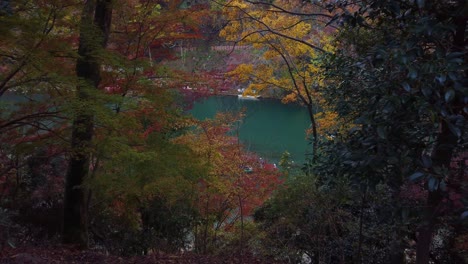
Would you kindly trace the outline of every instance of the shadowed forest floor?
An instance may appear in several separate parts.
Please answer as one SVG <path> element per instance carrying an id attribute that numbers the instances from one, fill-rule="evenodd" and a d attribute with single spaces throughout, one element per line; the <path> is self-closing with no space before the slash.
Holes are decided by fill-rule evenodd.
<path id="1" fill-rule="evenodd" d="M 223 263 L 227 264 L 246 263 L 275 263 L 275 262 L 257 259 L 253 256 L 234 256 L 230 255 L 224 256 L 208 256 L 189 253 L 178 255 L 174 255 L 159 253 L 144 256 L 126 257 L 113 256 L 96 250 L 80 250 L 73 246 L 69 246 L 57 245 L 59 246 L 41 247 L 32 247 L 6 248 L 0 251 L 0 263 L 4 264 L 9 263 L 47 264 L 52 263 L 140 263 L 160 263 L 164 264 L 173 263 L 191 264 L 198 263 Z"/>

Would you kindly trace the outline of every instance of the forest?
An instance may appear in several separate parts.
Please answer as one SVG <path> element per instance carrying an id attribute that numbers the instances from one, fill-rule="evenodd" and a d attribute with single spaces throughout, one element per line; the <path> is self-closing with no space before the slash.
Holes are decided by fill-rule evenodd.
<path id="1" fill-rule="evenodd" d="M 344 263 L 437 264 L 468 263 L 468 120 L 468 1 L 460 0 L 63 0 L 0 0 L 0 263 Z M 306 111 L 309 127 L 304 133 L 308 151 L 300 165 L 285 151 L 277 165 L 252 151 L 237 136 L 245 111 L 218 112 L 214 118 L 200 120 L 191 115 L 190 110 L 200 100 L 214 96 L 233 96 L 301 105 Z"/>

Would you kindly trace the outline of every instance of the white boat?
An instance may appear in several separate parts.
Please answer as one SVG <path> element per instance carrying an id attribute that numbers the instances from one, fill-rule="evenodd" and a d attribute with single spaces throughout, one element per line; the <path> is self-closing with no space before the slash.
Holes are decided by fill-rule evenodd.
<path id="1" fill-rule="evenodd" d="M 239 94 L 238 97 L 238 99 L 255 100 L 258 100 L 260 96 L 246 95 Z"/>

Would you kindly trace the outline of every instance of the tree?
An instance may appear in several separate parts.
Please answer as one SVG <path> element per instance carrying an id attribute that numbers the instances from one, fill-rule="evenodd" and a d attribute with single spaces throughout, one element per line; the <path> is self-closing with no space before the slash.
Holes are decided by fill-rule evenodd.
<path id="1" fill-rule="evenodd" d="M 172 122 L 176 123 L 182 118 L 179 109 L 171 104 L 171 97 L 168 91 L 169 83 L 157 83 L 151 80 L 158 77 L 157 66 L 153 66 L 152 47 L 156 41 L 176 41 L 180 39 L 194 38 L 199 36 L 186 31 L 186 27 L 180 23 L 186 21 L 186 11 L 179 10 L 175 2 L 168 5 L 152 1 L 122 1 L 119 5 L 105 1 L 98 1 L 94 3 L 87 3 L 84 8 L 80 36 L 79 57 L 77 65 L 77 75 L 82 81 L 77 88 L 77 101 L 72 112 L 77 113 L 74 119 L 72 141 L 72 156 L 69 168 L 65 212 L 66 233 L 63 240 L 84 244 L 87 223 L 86 212 L 92 195 L 85 190 L 84 179 L 97 177 L 110 161 L 106 157 L 109 151 L 107 143 L 114 144 L 114 137 L 124 137 L 127 144 L 142 144 L 142 146 L 133 146 L 129 149 L 149 156 L 147 147 L 149 143 L 134 136 L 139 135 L 144 138 L 159 134 L 163 143 L 171 138 L 171 130 L 176 133 L 179 128 L 168 125 Z M 114 30 L 110 31 L 112 13 L 116 14 L 112 23 Z M 131 177 L 136 181 L 143 175 L 137 174 Z M 180 84 L 176 76 L 170 76 L 175 79 L 170 82 Z M 105 143 L 93 141 L 93 137 L 97 137 Z M 155 163 L 161 166 L 160 170 L 164 172 L 164 163 Z M 175 177 L 188 176 L 169 174 Z M 146 195 L 142 189 L 139 195 Z M 129 3 L 136 8 L 130 9 Z M 83 216 L 78 222 L 78 215 Z M 99 127 L 107 128 L 107 132 Z M 110 46 L 105 49 L 108 41 Z"/>
<path id="2" fill-rule="evenodd" d="M 314 172 L 325 186 L 333 177 L 351 179 L 361 200 L 359 237 L 353 258 L 359 262 L 363 261 L 363 254 L 366 232 L 363 213 L 369 198 L 376 194 L 376 187 L 383 185 L 390 193 L 395 205 L 401 203 L 401 187 L 407 185 L 409 180 L 422 182 L 428 195 L 427 207 L 413 221 L 419 221 L 417 248 L 419 264 L 429 262 L 431 237 L 438 221 L 445 211 L 442 201 L 452 196 L 448 191 L 451 185 L 457 186 L 462 173 L 450 169 L 451 161 L 465 148 L 466 112 L 464 102 L 466 95 L 466 1 L 456 1 L 444 4 L 434 2 L 376 1 L 357 3 L 350 3 L 346 1 L 332 1 L 316 2 L 311 5 L 319 8 L 319 12 L 296 12 L 305 5 L 298 3 L 291 9 L 281 1 L 231 1 L 226 6 L 231 8 L 228 14 L 235 18 L 223 32 L 227 38 L 234 36 L 231 40 L 268 44 L 268 51 L 276 50 L 288 67 L 291 80 L 308 80 L 304 77 L 315 72 L 311 67 L 299 72 L 301 60 L 295 60 L 293 48 L 304 46 L 320 51 L 321 46 L 309 43 L 310 33 L 305 31 L 304 35 L 296 38 L 281 31 L 301 25 L 303 18 L 324 17 L 327 23 L 340 26 L 336 29 L 337 39 L 333 41 L 334 49 L 324 53 L 317 63 L 324 86 L 319 92 L 321 106 L 335 116 L 342 124 L 330 124 L 331 134 L 316 151 L 318 156 L 310 164 L 307 169 Z M 387 230 L 396 239 L 391 243 L 393 255 L 389 256 L 389 261 L 401 261 L 406 244 L 401 238 L 411 236 L 410 232 L 399 230 L 404 227 L 403 218 L 396 213 L 402 208 L 397 206 L 392 208 L 398 225 Z M 252 75 L 265 85 L 264 76 L 277 76 L 264 66 L 256 67 L 242 65 L 234 73 L 241 77 L 241 81 L 248 81 Z M 292 41 L 299 44 L 288 50 L 281 46 L 275 46 L 281 42 Z M 282 16 L 288 17 L 292 24 L 284 27 Z M 309 84 L 295 87 L 306 89 L 314 86 Z M 261 86 L 255 84 L 251 87 L 260 90 Z M 267 20 L 269 13 L 274 19 Z"/>
<path id="3" fill-rule="evenodd" d="M 0 14 L 2 38 L 0 46 L 0 136 L 0 141 L 3 149 L 12 159 L 17 161 L 15 166 L 7 166 L 0 172 L 0 176 L 12 169 L 18 169 L 25 166 L 26 157 L 36 149 L 42 148 L 44 138 L 64 139 L 65 125 L 68 121 L 62 111 L 63 101 L 70 93 L 65 87 L 75 84 L 72 64 L 75 58 L 72 42 L 75 30 L 67 15 L 75 10 L 71 0 L 58 3 L 29 2 L 15 3 L 6 2 L 4 6 L 9 12 Z M 18 146 L 29 141 L 35 143 L 25 151 L 19 151 Z M 72 45 L 64 45 L 68 42 Z"/>
<path id="4" fill-rule="evenodd" d="M 187 237 L 196 218 L 196 212 L 193 200 L 197 195 L 196 186 L 206 170 L 202 163 L 187 146 L 171 142 L 170 130 L 175 127 L 172 123 L 169 127 L 160 126 L 156 129 L 152 125 L 145 129 L 139 129 L 135 126 L 119 135 L 108 136 L 104 134 L 98 147 L 100 151 L 98 167 L 92 178 L 87 180 L 86 185 L 93 191 L 93 199 L 89 208 L 94 214 L 92 220 L 92 232 L 94 236 L 108 246 L 109 250 L 122 254 L 140 254 L 156 248 L 162 250 L 175 252 L 187 246 Z M 141 122 L 143 126 L 148 120 L 142 117 L 152 118 L 156 116 L 146 116 L 146 112 L 142 111 Z"/>
<path id="5" fill-rule="evenodd" d="M 185 246 L 187 234 L 196 219 L 196 208 L 192 196 L 185 197 L 189 189 L 197 198 L 199 181 L 208 169 L 201 157 L 193 154 L 193 142 L 175 143 L 175 139 L 189 131 L 193 122 L 188 120 L 173 97 L 177 92 L 170 88 L 180 88 L 187 80 L 198 80 L 189 74 L 155 65 L 154 45 L 187 43 L 201 37 L 200 25 L 210 13 L 207 5 L 184 9 L 179 8 L 180 1 L 114 1 L 97 0 L 83 2 L 75 1 L 23 2 L 2 6 L 1 17 L 5 41 L 0 44 L 2 60 L 0 87 L 2 101 L 0 119 L 1 144 L 0 161 L 0 195 L 4 198 L 19 197 L 26 204 L 23 194 L 30 190 L 38 200 L 46 197 L 38 193 L 49 186 L 56 206 L 62 201 L 60 184 L 65 176 L 58 171 L 68 163 L 66 175 L 63 241 L 87 247 L 89 223 L 94 241 L 99 241 L 120 252 L 140 254 L 155 246 L 175 251 Z M 233 178 L 225 182 L 237 187 L 230 204 L 242 207 L 242 218 L 266 198 L 271 188 L 267 182 L 262 182 L 261 192 L 250 179 L 264 177 L 252 173 L 255 177 Z M 127 244 L 109 243 L 113 233 L 124 240 L 130 233 L 135 239 Z M 24 185 L 28 179 L 45 181 L 44 186 L 35 183 Z M 18 206 L 2 198 L 2 206 Z M 145 232 L 154 235 L 155 240 L 144 238 Z M 82 14 L 80 23 L 75 23 L 73 17 Z M 17 102 L 10 102 L 11 96 L 22 98 Z M 177 230 L 172 235 L 163 229 Z M 231 167 L 237 171 L 244 171 L 240 168 Z M 128 250 L 122 250 L 129 244 Z"/>
<path id="6" fill-rule="evenodd" d="M 346 133 L 346 142 L 339 142 L 344 164 L 349 164 L 361 181 L 365 180 L 373 186 L 380 181 L 390 185 L 396 199 L 403 184 L 408 181 L 423 181 L 427 194 L 427 200 L 419 222 L 417 244 L 417 263 L 428 263 L 433 232 L 442 216 L 442 199 L 448 195 L 447 186 L 455 184 L 460 175 L 449 168 L 452 160 L 465 146 L 462 130 L 465 131 L 466 112 L 463 108 L 463 101 L 466 96 L 466 44 L 465 40 L 466 16 L 466 3 L 461 1 L 444 4 L 422 1 L 415 3 L 400 1 L 369 2 L 355 6 L 344 3 L 330 4 L 330 8 L 345 10 L 340 17 L 348 26 L 341 31 L 341 47 L 332 60 L 328 78 L 332 81 L 327 98 L 339 115 L 355 123 L 354 129 Z M 351 13 L 349 9 L 356 10 L 359 6 L 359 12 Z"/>
<path id="7" fill-rule="evenodd" d="M 72 153 L 66 178 L 64 205 L 64 222 L 63 241 L 66 243 L 76 243 L 83 247 L 88 247 L 88 216 L 86 198 L 86 192 L 82 185 L 85 178 L 89 175 L 91 142 L 94 134 L 93 129 L 93 120 L 95 115 L 92 110 L 88 108 L 91 102 L 94 98 L 92 89 L 97 89 L 101 80 L 100 74 L 102 62 L 100 62 L 99 55 L 106 46 L 110 32 L 112 13 L 112 8 L 111 1 L 105 0 L 99 0 L 95 1 L 87 1 L 83 8 L 81 20 L 78 54 L 79 56 L 76 65 L 76 73 L 80 83 L 78 84 L 76 92 L 79 99 L 83 101 L 82 108 L 77 111 L 77 115 L 74 119 L 72 129 L 71 149 Z"/>
<path id="8" fill-rule="evenodd" d="M 195 200 L 195 204 L 199 214 L 199 225 L 194 226 L 195 246 L 197 251 L 203 253 L 218 252 L 222 249 L 226 255 L 227 251 L 236 251 L 242 253 L 246 247 L 248 237 L 244 232 L 248 222 L 245 217 L 253 215 L 253 210 L 261 205 L 269 198 L 271 194 L 282 182 L 279 173 L 252 153 L 246 152 L 235 137 L 231 135 L 235 123 L 239 117 L 225 113 L 216 116 L 213 120 L 201 121 L 197 122 L 196 130 L 177 138 L 176 142 L 189 145 L 195 154 L 205 165 L 208 169 L 207 174 L 198 182 L 198 194 Z M 238 237 L 237 242 L 228 240 L 228 234 L 236 233 Z"/>
<path id="9" fill-rule="evenodd" d="M 322 70 L 319 66 L 322 56 L 333 49 L 330 43 L 330 38 L 326 35 L 331 31 L 326 24 L 332 17 L 311 4 L 287 1 L 231 1 L 224 5 L 225 14 L 229 22 L 220 33 L 226 40 L 238 44 L 249 44 L 260 50 L 257 62 L 249 65 L 242 64 L 228 74 L 237 77 L 241 83 L 247 86 L 243 93 L 257 95 L 273 89 L 280 89 L 284 102 L 293 102 L 298 101 L 307 107 L 311 123 L 312 147 L 313 158 L 316 156 L 318 140 L 316 113 L 323 107 L 320 102 L 320 90 L 325 85 Z"/>

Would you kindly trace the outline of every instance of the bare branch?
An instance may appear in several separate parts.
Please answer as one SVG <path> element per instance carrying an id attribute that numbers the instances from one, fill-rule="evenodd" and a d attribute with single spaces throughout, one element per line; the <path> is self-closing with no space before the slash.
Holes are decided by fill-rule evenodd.
<path id="1" fill-rule="evenodd" d="M 28 120 L 42 118 L 47 118 L 51 117 L 60 118 L 64 119 L 65 118 L 58 116 L 59 112 L 42 112 L 40 113 L 36 113 L 23 116 L 6 122 L 0 123 L 0 131 L 4 130 L 5 131 L 10 130 L 10 128 L 8 127 L 15 125 L 15 124 L 24 123 Z"/>
<path id="2" fill-rule="evenodd" d="M 259 19 L 254 17 L 248 13 L 248 12 L 241 8 L 237 6 L 231 6 L 229 7 L 236 8 L 246 15 L 247 18 L 252 20 L 258 23 L 264 27 L 266 29 L 255 31 L 258 32 L 263 32 L 267 31 L 274 35 L 300 43 L 301 43 L 313 49 L 321 52 L 326 54 L 330 53 L 317 46 L 304 40 L 292 37 L 277 31 L 269 26 L 265 23 Z M 251 32 L 254 33 L 256 32 Z"/>
<path id="3" fill-rule="evenodd" d="M 287 10 L 275 4 L 271 3 L 254 1 L 248 0 L 244 0 L 244 1 L 254 5 L 260 5 L 269 6 L 277 10 L 266 10 L 269 12 L 280 13 L 284 13 L 292 15 L 299 16 L 312 17 L 310 16 L 317 17 L 323 17 L 331 19 L 334 17 L 332 16 L 321 13 L 306 13 L 296 12 L 289 10 Z"/>

